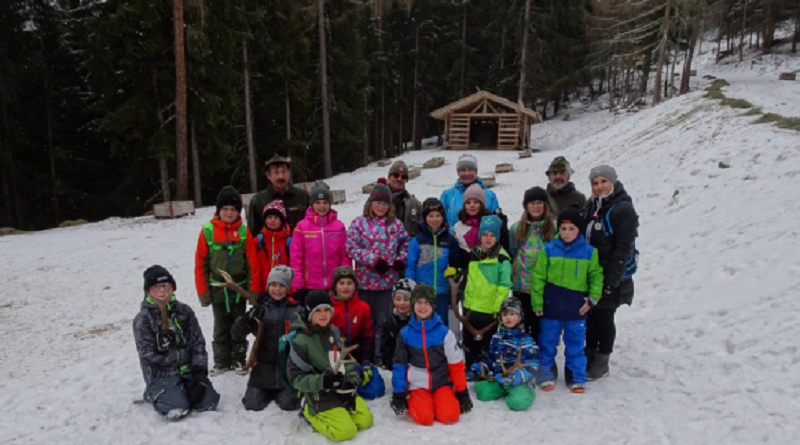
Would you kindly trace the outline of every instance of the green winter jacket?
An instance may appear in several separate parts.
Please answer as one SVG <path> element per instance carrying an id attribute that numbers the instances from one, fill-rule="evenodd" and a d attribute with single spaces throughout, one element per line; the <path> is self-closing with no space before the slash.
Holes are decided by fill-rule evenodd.
<path id="1" fill-rule="evenodd" d="M 471 250 L 465 294 L 464 307 L 473 311 L 490 314 L 498 314 L 502 301 L 508 297 L 511 286 L 511 276 L 512 266 L 509 254 L 499 244 L 487 255 L 479 253 L 477 246 Z"/>
<path id="2" fill-rule="evenodd" d="M 335 408 L 344 406 L 343 401 L 335 390 L 323 390 L 323 375 L 327 373 L 333 373 L 333 367 L 342 348 L 341 335 L 338 329 L 330 323 L 327 327 L 308 326 L 302 317 L 297 317 L 291 325 L 292 330 L 297 331 L 297 335 L 292 342 L 287 363 L 287 370 L 288 380 L 294 388 L 303 393 L 310 416 Z M 355 384 L 358 379 L 354 364 L 345 364 L 345 380 Z"/>

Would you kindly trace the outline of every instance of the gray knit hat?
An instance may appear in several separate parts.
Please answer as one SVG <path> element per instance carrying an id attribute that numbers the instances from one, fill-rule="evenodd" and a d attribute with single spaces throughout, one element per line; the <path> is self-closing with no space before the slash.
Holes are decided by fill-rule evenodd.
<path id="1" fill-rule="evenodd" d="M 501 304 L 499 312 L 501 315 L 503 311 L 509 310 L 516 313 L 521 317 L 519 318 L 524 318 L 522 304 L 520 300 L 513 296 L 505 299 Z"/>
<path id="2" fill-rule="evenodd" d="M 309 202 L 313 203 L 314 202 L 320 200 L 325 200 L 329 202 L 327 203 L 332 203 L 332 194 L 329 186 L 323 181 L 317 179 L 314 183 L 309 193 Z"/>
<path id="3" fill-rule="evenodd" d="M 462 169 L 467 168 L 478 171 L 478 162 L 476 157 L 468 154 L 463 154 L 458 160 L 456 166 L 458 171 Z"/>
<path id="4" fill-rule="evenodd" d="M 274 282 L 276 282 L 283 285 L 287 290 L 290 289 L 294 276 L 294 271 L 290 267 L 283 265 L 276 265 L 270 272 L 268 276 L 267 285 L 271 284 Z"/>
<path id="5" fill-rule="evenodd" d="M 590 171 L 589 178 L 590 182 L 594 181 L 597 177 L 601 176 L 609 180 L 612 184 L 616 183 L 618 179 L 617 174 L 614 168 L 610 166 L 606 165 L 602 165 L 595 167 Z"/>

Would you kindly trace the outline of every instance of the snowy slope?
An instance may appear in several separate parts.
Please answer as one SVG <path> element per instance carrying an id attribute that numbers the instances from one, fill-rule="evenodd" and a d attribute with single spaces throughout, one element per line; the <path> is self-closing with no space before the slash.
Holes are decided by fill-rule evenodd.
<path id="1" fill-rule="evenodd" d="M 377 420 L 373 429 L 360 433 L 353 443 L 497 443 L 501 435 L 504 443 L 754 443 L 795 444 L 800 413 L 800 364 L 797 290 L 800 286 L 800 258 L 798 254 L 800 203 L 794 196 L 800 185 L 800 133 L 749 123 L 753 119 L 706 99 L 698 92 L 671 100 L 654 109 L 615 118 L 607 112 L 578 114 L 570 122 L 552 121 L 533 137 L 549 150 L 520 161 L 515 153 L 474 152 L 485 172 L 499 162 L 513 161 L 516 171 L 498 176 L 497 193 L 505 212 L 518 219 L 524 189 L 547 182 L 543 172 L 554 155 L 566 154 L 577 171 L 573 178 L 581 190 L 588 191 L 587 173 L 594 164 L 613 164 L 636 203 L 641 219 L 639 247 L 642 253 L 634 307 L 619 310 L 617 351 L 612 357 L 612 377 L 591 385 L 585 395 L 572 395 L 561 384 L 551 393 L 539 393 L 531 412 L 510 413 L 502 403 L 475 402 L 475 409 L 454 426 L 421 427 L 392 416 L 387 397 L 369 404 Z M 115 218 L 85 226 L 0 238 L 0 250 L 6 258 L 0 267 L 4 290 L 0 296 L 0 358 L 0 443 L 169 443 L 220 444 L 327 443 L 295 415 L 272 406 L 262 413 L 245 412 L 240 403 L 247 379 L 228 373 L 213 380 L 223 397 L 218 412 L 195 415 L 175 424 L 163 421 L 148 407 L 131 405 L 144 389 L 130 328 L 142 295 L 142 270 L 157 262 L 172 270 L 178 282 L 177 296 L 196 310 L 210 346 L 211 311 L 200 307 L 194 294 L 192 270 L 194 248 L 202 223 L 211 217 L 211 209 L 202 209 L 197 216 L 173 221 Z M 461 153 L 426 151 L 402 156 L 410 164 L 419 164 L 433 156 L 445 156 L 446 166 L 424 172 L 408 186 L 420 199 L 438 195 L 455 181 L 455 161 Z M 333 189 L 345 188 L 349 203 L 336 207 L 345 223 L 360 213 L 365 197 L 359 189 L 388 171 L 374 165 L 329 180 Z"/>

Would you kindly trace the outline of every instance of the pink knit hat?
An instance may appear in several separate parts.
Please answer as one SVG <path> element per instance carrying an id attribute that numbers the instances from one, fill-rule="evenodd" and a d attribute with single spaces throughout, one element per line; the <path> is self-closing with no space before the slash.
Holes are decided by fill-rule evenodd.
<path id="1" fill-rule="evenodd" d="M 469 199 L 475 199 L 481 202 L 485 208 L 486 202 L 486 196 L 484 191 L 480 185 L 475 183 L 468 187 L 463 196 L 462 203 L 466 203 Z"/>
<path id="2" fill-rule="evenodd" d="M 263 217 L 266 224 L 266 217 L 269 215 L 273 215 L 278 216 L 281 220 L 284 225 L 287 220 L 287 216 L 284 204 L 281 200 L 277 200 L 277 199 L 266 205 L 263 211 Z"/>

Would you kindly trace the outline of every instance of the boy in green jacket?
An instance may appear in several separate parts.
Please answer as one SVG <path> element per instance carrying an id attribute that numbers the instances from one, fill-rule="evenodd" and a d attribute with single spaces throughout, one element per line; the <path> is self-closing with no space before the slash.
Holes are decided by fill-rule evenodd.
<path id="1" fill-rule="evenodd" d="M 317 432 L 334 441 L 344 441 L 355 437 L 357 431 L 370 428 L 373 423 L 373 417 L 364 400 L 356 394 L 358 377 L 355 367 L 352 363 L 346 363 L 336 370 L 336 363 L 346 359 L 342 354 L 341 334 L 337 328 L 330 323 L 333 315 L 333 306 L 330 296 L 324 291 L 314 290 L 306 296 L 304 305 L 305 313 L 292 323 L 292 330 L 297 331 L 296 336 L 292 342 L 287 363 L 287 374 L 292 386 L 303 394 L 305 401 L 303 415 Z"/>

